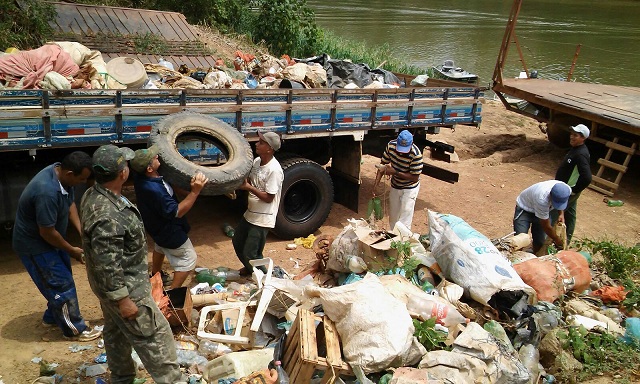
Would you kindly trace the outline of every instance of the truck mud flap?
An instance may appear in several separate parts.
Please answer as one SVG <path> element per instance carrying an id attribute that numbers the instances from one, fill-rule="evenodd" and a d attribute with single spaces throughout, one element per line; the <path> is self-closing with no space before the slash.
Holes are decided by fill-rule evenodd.
<path id="1" fill-rule="evenodd" d="M 360 176 L 360 170 L 362 154 L 362 141 L 356 141 L 350 136 L 341 136 L 333 138 L 332 145 L 333 153 L 339 155 L 332 158 L 331 166 L 327 168 L 334 184 L 334 201 L 357 213 L 359 201 L 359 190 L 362 182 Z"/>

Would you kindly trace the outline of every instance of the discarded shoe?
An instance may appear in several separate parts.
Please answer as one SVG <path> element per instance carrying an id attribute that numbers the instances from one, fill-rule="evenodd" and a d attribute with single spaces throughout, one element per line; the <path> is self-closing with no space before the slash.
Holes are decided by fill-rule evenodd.
<path id="1" fill-rule="evenodd" d="M 102 335 L 102 331 L 95 328 L 94 328 L 90 330 L 88 329 L 84 331 L 80 334 L 79 335 L 68 337 L 70 336 L 64 336 L 65 339 L 70 340 L 76 341 L 83 342 L 91 341 L 100 338 Z"/>

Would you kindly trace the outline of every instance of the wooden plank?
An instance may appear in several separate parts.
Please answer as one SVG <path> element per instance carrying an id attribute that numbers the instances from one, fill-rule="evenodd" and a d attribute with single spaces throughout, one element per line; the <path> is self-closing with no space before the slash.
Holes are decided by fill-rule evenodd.
<path id="1" fill-rule="evenodd" d="M 595 183 L 603 185 L 610 188 L 616 189 L 620 186 L 619 185 L 613 182 L 607 180 L 603 178 L 597 176 L 593 176 L 592 179 L 592 183 Z"/>
<path id="2" fill-rule="evenodd" d="M 615 163 L 611 161 L 607 160 L 600 158 L 602 159 L 598 159 L 597 163 L 608 168 L 610 168 L 616 170 L 620 172 L 626 173 L 628 167 Z"/>
<path id="3" fill-rule="evenodd" d="M 591 184 L 587 187 L 596 191 L 609 196 L 613 196 L 614 194 L 614 192 L 600 187 L 593 184 Z"/>
<path id="4" fill-rule="evenodd" d="M 610 142 L 605 143 L 606 147 L 632 155 L 635 153 L 635 146 L 631 147 L 626 146 L 609 141 Z"/>

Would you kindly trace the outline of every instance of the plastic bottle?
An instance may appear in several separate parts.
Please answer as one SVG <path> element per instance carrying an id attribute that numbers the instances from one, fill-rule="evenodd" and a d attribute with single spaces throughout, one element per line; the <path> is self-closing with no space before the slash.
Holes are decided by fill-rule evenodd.
<path id="1" fill-rule="evenodd" d="M 207 283 L 212 286 L 217 283 L 224 284 L 226 280 L 224 277 L 218 276 L 208 272 L 209 271 L 203 271 L 201 272 L 196 274 L 196 280 L 200 283 Z"/>
<path id="2" fill-rule="evenodd" d="M 519 353 L 519 358 L 522 363 L 528 370 L 530 374 L 530 383 L 538 383 L 538 378 L 540 373 L 539 360 L 539 351 L 534 345 L 530 344 L 525 344 L 520 348 Z"/>
<path id="3" fill-rule="evenodd" d="M 275 361 L 275 369 L 278 375 L 276 383 L 279 384 L 289 384 L 290 380 L 288 375 L 284 369 L 281 364 L 281 361 Z"/>
<path id="4" fill-rule="evenodd" d="M 160 57 L 158 63 L 158 64 L 163 66 L 171 70 L 174 70 L 174 68 L 173 64 L 165 60 L 163 59 L 165 58 Z"/>
<path id="5" fill-rule="evenodd" d="M 410 311 L 415 311 L 421 319 L 425 320 L 434 317 L 436 318 L 437 323 L 449 327 L 458 324 L 465 324 L 468 320 L 458 312 L 456 308 L 448 304 L 442 303 L 438 301 L 434 298 L 434 300 L 427 299 L 416 302 L 410 301 L 407 306 Z M 425 294 L 426 298 L 433 298 L 431 295 Z"/>
<path id="6" fill-rule="evenodd" d="M 619 200 L 612 200 L 608 198 L 604 198 L 603 200 L 607 205 L 611 207 L 616 207 L 621 206 L 625 203 L 623 201 Z"/>
<path id="7" fill-rule="evenodd" d="M 223 284 L 224 282 L 225 281 L 236 281 L 240 279 L 240 276 L 239 271 L 235 270 L 222 271 L 220 270 L 216 270 L 209 273 L 212 275 L 223 279 Z"/>
<path id="8" fill-rule="evenodd" d="M 228 223 L 224 223 L 223 226 L 223 230 L 226 235 L 231 238 L 234 236 L 235 231 L 233 227 L 229 224 Z"/>

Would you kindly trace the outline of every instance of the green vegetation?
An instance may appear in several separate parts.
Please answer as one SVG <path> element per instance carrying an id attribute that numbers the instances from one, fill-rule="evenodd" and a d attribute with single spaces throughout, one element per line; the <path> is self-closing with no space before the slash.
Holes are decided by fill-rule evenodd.
<path id="1" fill-rule="evenodd" d="M 143 35 L 133 35 L 132 38 L 134 51 L 137 53 L 158 54 L 164 54 L 168 51 L 168 46 L 166 42 L 162 37 L 148 32 Z"/>
<path id="2" fill-rule="evenodd" d="M 438 350 L 451 350 L 445 343 L 447 337 L 446 333 L 439 331 L 435 329 L 436 319 L 435 317 L 422 322 L 413 318 L 413 322 L 415 329 L 414 335 L 418 340 L 426 349 L 427 351 Z"/>
<path id="3" fill-rule="evenodd" d="M 20 1 L 8 0 L 0 0 L 0 45 L 2 51 L 9 47 L 15 47 L 21 49 L 30 49 L 40 47 L 46 40 L 47 36 L 51 35 L 52 29 L 47 22 L 54 17 L 55 13 L 52 5 L 39 0 L 24 0 Z"/>
<path id="4" fill-rule="evenodd" d="M 640 246 L 636 245 L 632 247 L 628 247 L 615 241 L 605 239 L 599 241 L 587 239 L 583 239 L 576 242 L 578 248 L 590 251 L 593 256 L 593 260 L 594 267 L 603 269 L 609 277 L 622 281 L 631 280 L 636 281 L 640 275 Z"/>
<path id="5" fill-rule="evenodd" d="M 616 336 L 608 333 L 601 334 L 587 331 L 583 326 L 579 327 L 571 327 L 567 331 L 557 333 L 564 349 L 572 352 L 574 357 L 583 364 L 583 370 L 577 373 L 577 377 L 563 377 L 562 372 L 558 376 L 559 380 L 569 382 L 578 382 L 602 373 L 617 373 L 626 380 L 640 369 L 640 353 L 636 346 L 626 344 Z"/>

